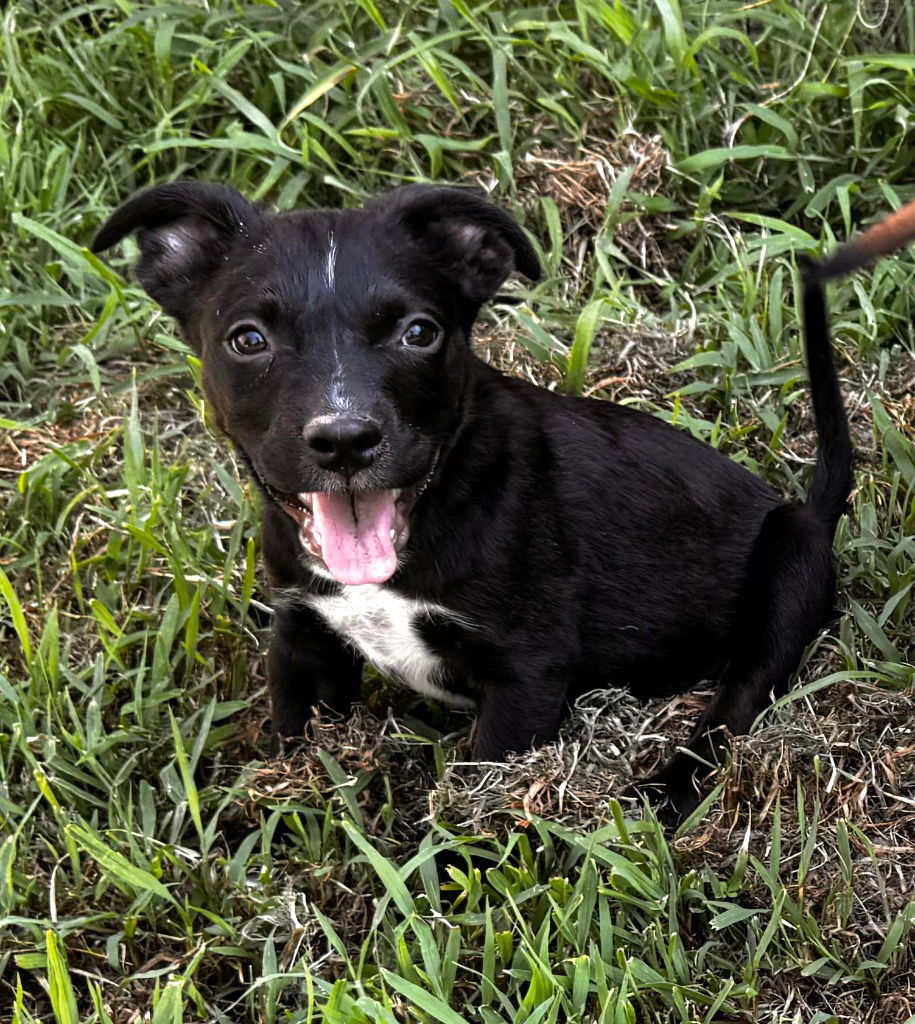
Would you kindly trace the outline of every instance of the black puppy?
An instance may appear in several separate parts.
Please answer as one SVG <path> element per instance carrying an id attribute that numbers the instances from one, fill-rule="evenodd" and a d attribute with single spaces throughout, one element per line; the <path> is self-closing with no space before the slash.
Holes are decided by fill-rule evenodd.
<path id="1" fill-rule="evenodd" d="M 271 215 L 224 186 L 184 183 L 154 188 L 130 199 L 102 226 L 92 248 L 98 253 L 135 231 L 141 248 L 137 277 L 202 357 L 204 387 L 219 428 L 233 441 L 264 495 L 263 553 L 277 605 L 269 672 L 274 727 L 283 734 L 300 734 L 313 706 L 323 703 L 344 712 L 359 693 L 363 658 L 421 692 L 478 708 L 473 753 L 491 761 L 554 738 L 571 697 L 598 686 L 626 686 L 640 696 L 675 693 L 709 677 L 721 682 L 689 745 L 656 780 L 681 814 L 695 804 L 694 771 L 719 754 L 723 729 L 743 734 L 772 697 L 784 692 L 807 644 L 831 614 L 835 584 L 830 543 L 852 485 L 850 438 L 832 359 L 821 285 L 811 274 L 804 298 L 809 368 L 819 449 L 808 500 L 795 506 L 729 458 L 652 416 L 603 401 L 562 397 L 498 373 L 475 357 L 468 341 L 477 312 L 515 269 L 532 280 L 540 276 L 536 254 L 519 226 L 503 211 L 465 191 L 408 185 L 358 210 L 322 210 Z"/>

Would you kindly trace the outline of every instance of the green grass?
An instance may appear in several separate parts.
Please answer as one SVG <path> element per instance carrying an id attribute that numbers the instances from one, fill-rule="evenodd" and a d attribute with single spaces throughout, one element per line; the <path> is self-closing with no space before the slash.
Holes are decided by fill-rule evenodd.
<path id="1" fill-rule="evenodd" d="M 128 254 L 104 266 L 83 248 L 102 219 L 135 188 L 185 175 L 223 181 L 277 207 L 351 204 L 410 179 L 476 183 L 521 218 L 542 247 L 545 280 L 487 313 L 480 333 L 515 370 L 652 409 L 733 455 L 795 498 L 804 494 L 813 442 L 797 326 L 796 255 L 818 252 L 914 194 L 915 6 L 807 0 L 509 3 L 451 2 L 57 3 L 10 0 L 3 11 L 0 168 L 0 493 L 0 1017 L 17 1022 L 299 1022 L 774 1022 L 915 1022 L 915 772 L 911 750 L 915 559 L 914 263 L 904 254 L 832 290 L 836 339 L 858 453 L 855 512 L 838 534 L 841 618 L 813 650 L 795 691 L 737 751 L 702 819 L 667 837 L 650 814 L 618 803 L 615 780 L 655 758 L 696 707 L 579 714 L 561 746 L 493 778 L 459 766 L 466 721 L 372 682 L 354 723 L 317 728 L 317 742 L 277 759 L 263 735 L 267 596 L 258 583 L 256 502 L 230 451 L 209 433 L 195 362 L 127 274 Z M 626 746 L 651 712 L 660 723 Z M 576 747 L 601 721 L 601 741 Z"/>

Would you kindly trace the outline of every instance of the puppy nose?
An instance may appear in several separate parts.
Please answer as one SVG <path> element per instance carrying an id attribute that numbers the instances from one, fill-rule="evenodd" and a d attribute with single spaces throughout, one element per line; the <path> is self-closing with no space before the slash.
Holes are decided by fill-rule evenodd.
<path id="1" fill-rule="evenodd" d="M 379 423 L 370 418 L 351 415 L 317 417 L 306 425 L 303 432 L 306 443 L 312 451 L 315 462 L 323 468 L 340 472 L 354 472 L 371 464 L 374 459 L 375 450 L 383 438 Z"/>

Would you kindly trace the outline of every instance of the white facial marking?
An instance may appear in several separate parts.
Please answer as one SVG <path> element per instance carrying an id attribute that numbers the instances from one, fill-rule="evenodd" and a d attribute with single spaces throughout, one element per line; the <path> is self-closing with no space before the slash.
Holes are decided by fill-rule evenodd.
<path id="1" fill-rule="evenodd" d="M 331 380 L 330 397 L 330 402 L 333 408 L 345 411 L 350 409 L 352 405 L 351 400 L 346 391 L 342 363 L 337 359 Z"/>
<path id="2" fill-rule="evenodd" d="M 355 407 L 352 398 L 347 391 L 345 381 L 344 365 L 339 355 L 336 343 L 334 343 L 334 368 L 331 376 L 329 397 L 329 401 L 332 408 L 338 411 L 350 411 Z"/>
<path id="3" fill-rule="evenodd" d="M 305 432 L 307 433 L 322 426 L 335 424 L 339 418 L 336 414 L 328 414 L 314 417 L 305 425 Z"/>
<path id="4" fill-rule="evenodd" d="M 335 287 L 335 269 L 337 249 L 334 233 L 331 231 L 329 234 L 328 248 L 325 267 L 325 282 L 329 291 L 334 291 Z"/>
<path id="5" fill-rule="evenodd" d="M 455 622 L 463 621 L 442 606 L 405 597 L 382 585 L 366 584 L 357 586 L 343 586 L 338 595 L 305 597 L 305 602 L 324 618 L 334 632 L 356 649 L 373 665 L 382 672 L 395 678 L 416 691 L 459 707 L 473 707 L 475 701 L 465 696 L 451 693 L 442 687 L 443 663 L 424 643 L 416 628 L 416 621 L 432 614 L 444 616 Z"/>

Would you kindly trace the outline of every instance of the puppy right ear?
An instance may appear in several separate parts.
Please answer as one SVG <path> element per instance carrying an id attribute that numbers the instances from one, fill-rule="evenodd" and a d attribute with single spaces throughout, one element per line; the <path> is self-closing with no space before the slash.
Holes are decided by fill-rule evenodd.
<path id="1" fill-rule="evenodd" d="M 449 277 L 466 297 L 477 306 L 491 298 L 513 270 L 517 270 L 533 281 L 540 279 L 541 271 L 536 252 L 519 224 L 505 211 L 472 192 L 442 186 L 411 184 L 399 188 L 376 201 L 376 207 L 384 215 L 397 218 L 430 260 Z"/>
<path id="2" fill-rule="evenodd" d="M 260 210 L 234 190 L 225 186 L 194 182 L 180 182 L 155 187 L 134 196 L 117 209 L 100 228 L 91 246 L 93 252 L 100 253 L 130 234 L 136 234 L 140 249 L 140 258 L 135 269 L 138 280 L 149 295 L 186 331 L 199 289 L 236 241 L 255 234 L 262 220 Z"/>

